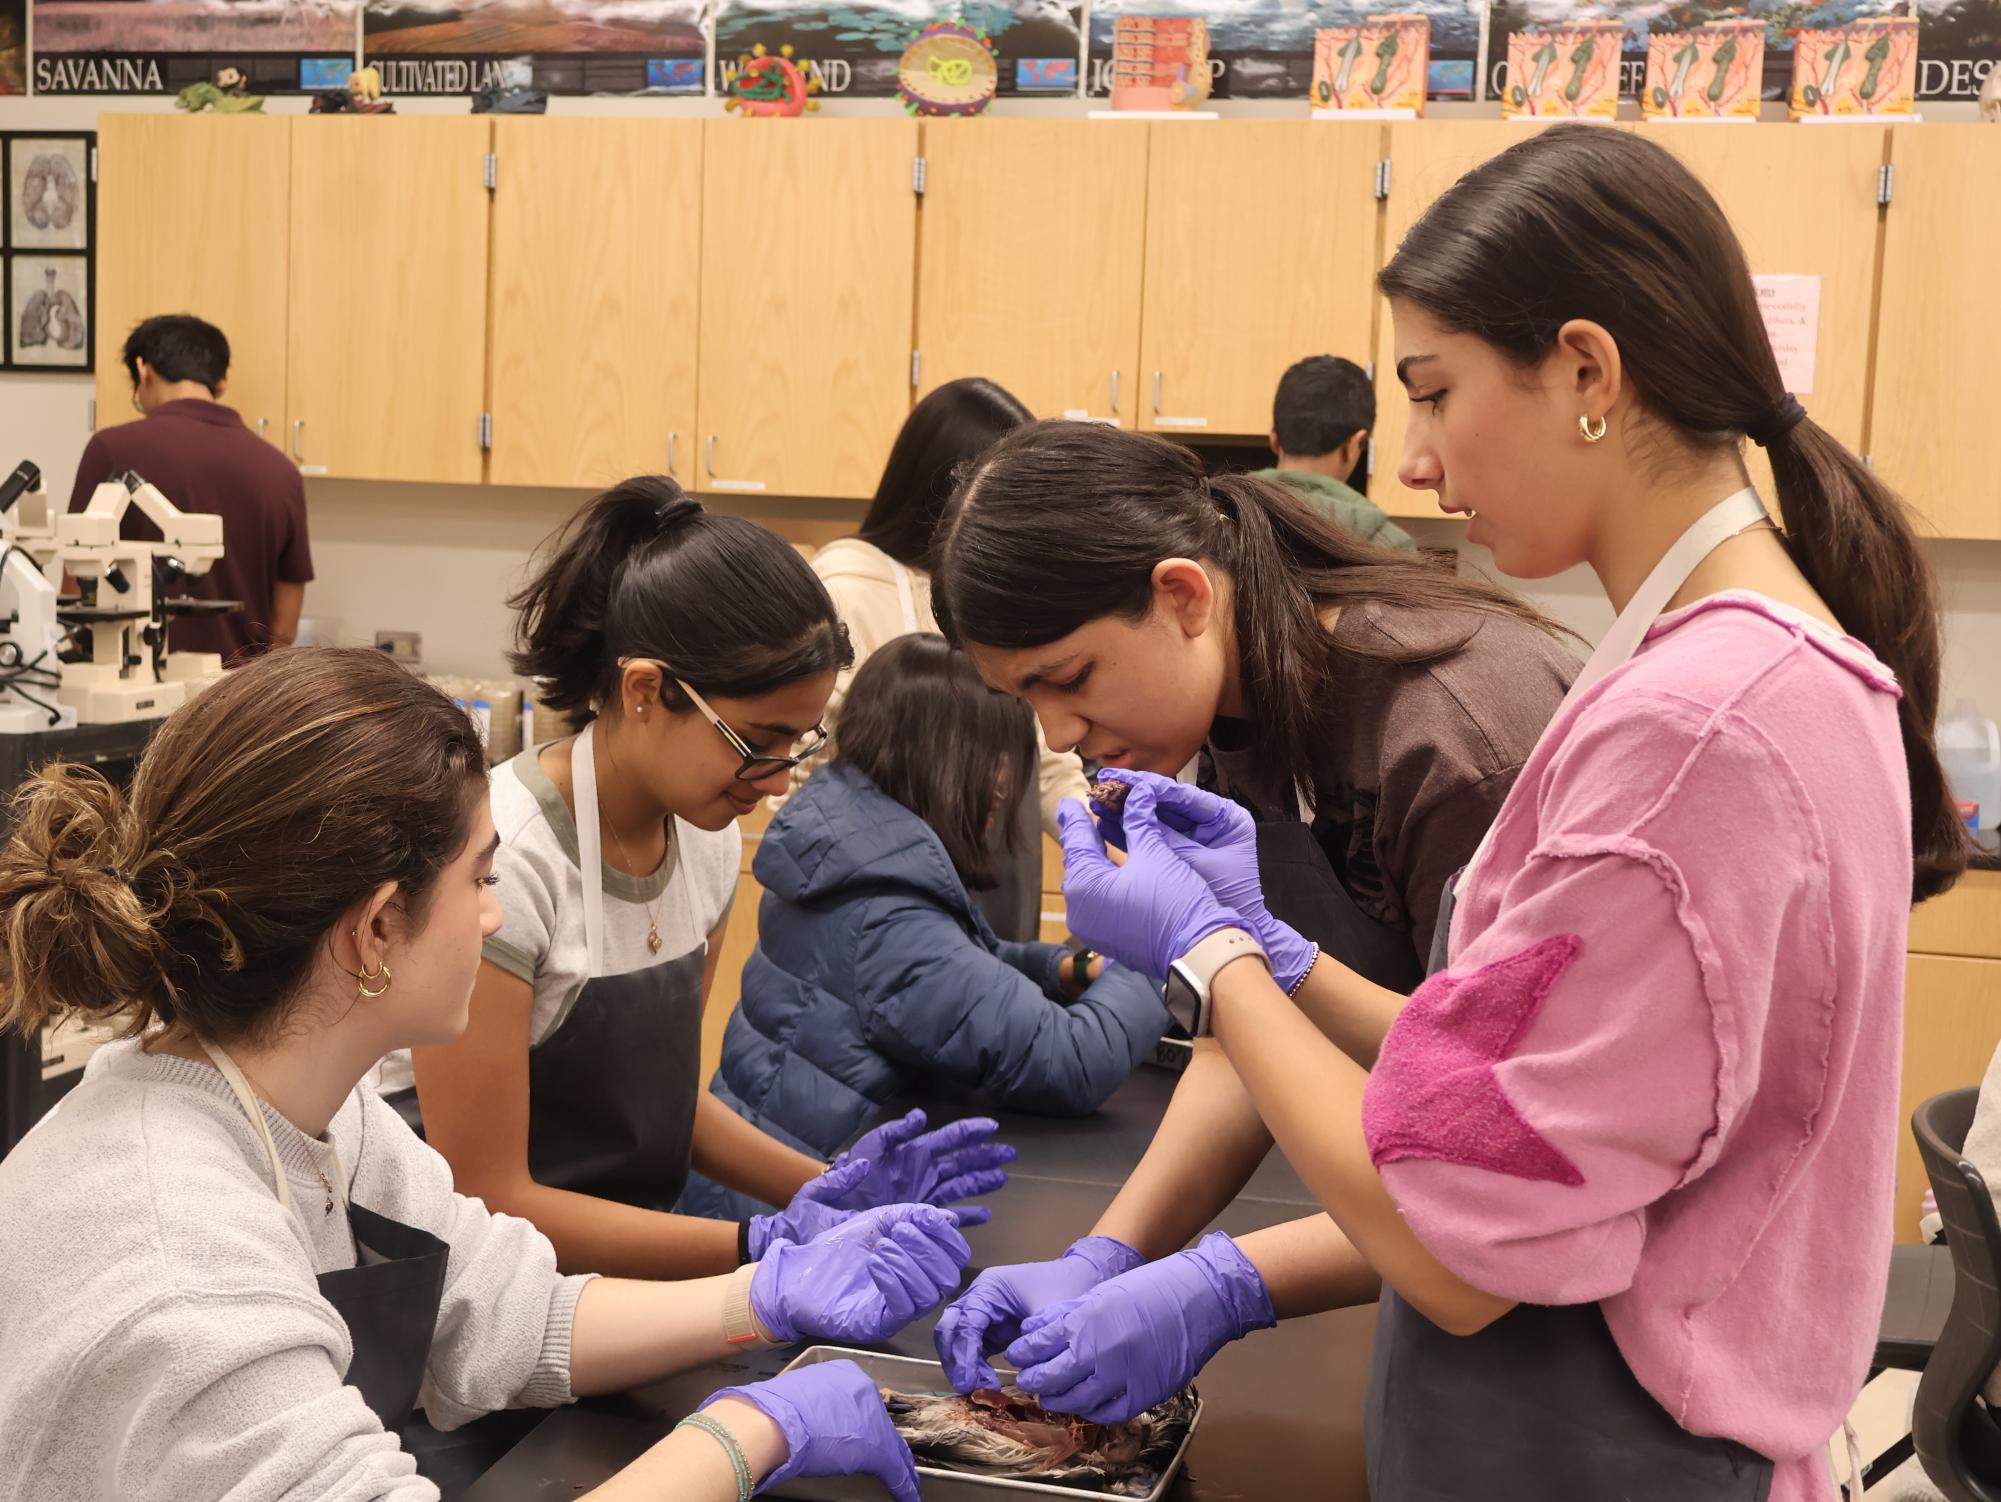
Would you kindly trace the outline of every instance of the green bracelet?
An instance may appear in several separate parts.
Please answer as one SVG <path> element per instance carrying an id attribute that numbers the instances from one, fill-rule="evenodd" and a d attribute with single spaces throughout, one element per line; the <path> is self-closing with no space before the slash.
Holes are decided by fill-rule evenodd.
<path id="1" fill-rule="evenodd" d="M 738 1487 L 738 1502 L 750 1502 L 754 1491 L 752 1474 L 746 1457 L 737 1439 L 727 1427 L 704 1414 L 696 1413 L 683 1418 L 674 1428 L 693 1427 L 712 1436 L 724 1447 L 736 1476 Z"/>

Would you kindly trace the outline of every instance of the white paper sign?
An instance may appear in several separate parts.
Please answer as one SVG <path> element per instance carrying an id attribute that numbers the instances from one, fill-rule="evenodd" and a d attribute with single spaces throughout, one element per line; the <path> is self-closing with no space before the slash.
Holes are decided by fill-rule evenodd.
<path id="1" fill-rule="evenodd" d="M 1822 279 L 1817 275 L 1785 274 L 1757 274 L 1753 278 L 1759 306 L 1785 389 L 1796 395 L 1811 395 L 1813 388 Z"/>

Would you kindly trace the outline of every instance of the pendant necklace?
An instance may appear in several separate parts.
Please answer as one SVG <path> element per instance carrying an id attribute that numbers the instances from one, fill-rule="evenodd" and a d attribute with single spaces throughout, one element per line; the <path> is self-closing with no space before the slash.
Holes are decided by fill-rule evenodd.
<path id="1" fill-rule="evenodd" d="M 658 954 L 664 945 L 658 926 L 657 913 L 653 900 L 648 900 L 644 903 L 649 919 L 648 948 L 651 953 Z M 621 856 L 629 869 L 634 865 L 616 829 L 606 820 L 605 827 L 609 828 Z"/>

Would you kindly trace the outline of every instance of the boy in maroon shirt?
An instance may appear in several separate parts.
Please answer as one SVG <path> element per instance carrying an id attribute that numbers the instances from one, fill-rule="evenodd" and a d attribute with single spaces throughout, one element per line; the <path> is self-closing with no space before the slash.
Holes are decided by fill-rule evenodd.
<path id="1" fill-rule="evenodd" d="M 234 410 L 221 404 L 231 356 L 227 339 L 218 328 L 190 315 L 150 317 L 133 329 L 122 354 L 143 420 L 101 430 L 91 438 L 80 460 L 69 510 L 83 510 L 99 482 L 134 470 L 183 511 L 213 513 L 222 517 L 224 556 L 205 577 L 187 581 L 187 592 L 195 598 L 241 600 L 237 613 L 176 617 L 169 626 L 171 650 L 220 654 L 229 666 L 296 637 L 306 583 L 313 579 L 302 481 L 296 468 L 274 447 L 252 433 Z M 121 535 L 131 539 L 158 540 L 158 529 L 134 507 L 125 514 Z"/>

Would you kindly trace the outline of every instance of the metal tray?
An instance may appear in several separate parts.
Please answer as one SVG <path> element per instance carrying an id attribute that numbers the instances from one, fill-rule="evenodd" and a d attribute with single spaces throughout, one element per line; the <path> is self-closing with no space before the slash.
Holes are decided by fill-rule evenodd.
<path id="1" fill-rule="evenodd" d="M 992 1492 L 1025 1493 L 1072 1499 L 1098 1499 L 1102 1502 L 1135 1502 L 1106 1492 L 1044 1482 L 986 1477 L 919 1464 L 917 1468 L 924 1502 L 991 1502 Z M 784 1371 L 837 1360 L 854 1361 L 876 1384 L 917 1392 L 945 1391 L 950 1386 L 940 1362 L 831 1346 L 812 1346 L 801 1352 Z M 809 1502 L 883 1502 L 886 1494 L 874 1477 L 847 1477 L 799 1479 L 763 1494 Z M 1189 1429 L 1154 1489 L 1136 1502 L 1158 1502 L 1173 1484 L 1186 1459 L 1188 1446 L 1201 1422 L 1203 1406 L 1198 1393 Z M 1013 1373 L 997 1368 L 1005 1378 Z"/>

